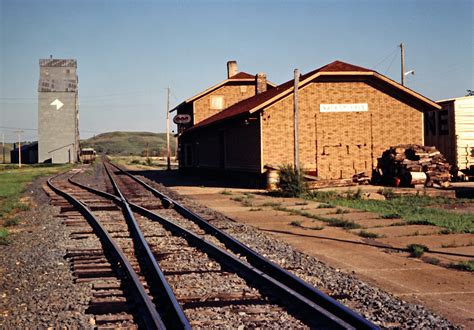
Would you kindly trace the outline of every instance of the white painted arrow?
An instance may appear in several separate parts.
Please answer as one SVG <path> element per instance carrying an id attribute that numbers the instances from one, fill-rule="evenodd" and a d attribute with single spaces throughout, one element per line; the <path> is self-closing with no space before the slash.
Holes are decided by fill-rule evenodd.
<path id="1" fill-rule="evenodd" d="M 58 110 L 63 107 L 64 104 L 59 100 L 57 99 L 55 99 L 50 105 L 56 106 L 56 110 Z"/>

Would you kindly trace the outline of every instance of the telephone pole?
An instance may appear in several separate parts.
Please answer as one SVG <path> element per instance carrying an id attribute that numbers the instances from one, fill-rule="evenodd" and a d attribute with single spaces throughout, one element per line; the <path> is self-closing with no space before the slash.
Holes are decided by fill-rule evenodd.
<path id="1" fill-rule="evenodd" d="M 294 163 L 295 171 L 299 172 L 299 160 L 298 139 L 298 90 L 299 78 L 300 74 L 299 73 L 299 69 L 295 69 L 294 72 L 294 96 L 293 100 L 294 104 Z"/>
<path id="2" fill-rule="evenodd" d="M 405 83 L 405 55 L 404 44 L 402 43 L 400 44 L 401 54 L 401 83 L 404 87 Z"/>
<path id="3" fill-rule="evenodd" d="M 170 89 L 168 86 L 167 91 L 167 98 L 166 117 L 166 124 L 167 144 L 167 170 L 171 170 L 170 157 L 171 157 L 170 144 L 170 120 L 169 116 L 170 100 Z"/>
<path id="4" fill-rule="evenodd" d="M 2 147 L 3 157 L 2 161 L 4 165 L 5 163 L 5 133 L 2 133 Z"/>
<path id="5" fill-rule="evenodd" d="M 19 131 L 15 131 L 15 133 L 18 133 L 18 160 L 19 168 L 23 167 L 22 166 L 21 159 L 21 133 L 25 132 L 22 130 L 17 130 Z"/>

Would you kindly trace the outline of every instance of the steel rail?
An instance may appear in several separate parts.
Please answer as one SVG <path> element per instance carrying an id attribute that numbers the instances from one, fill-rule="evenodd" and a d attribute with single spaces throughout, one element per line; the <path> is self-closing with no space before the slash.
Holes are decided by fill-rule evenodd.
<path id="1" fill-rule="evenodd" d="M 67 200 L 85 217 L 88 222 L 98 235 L 100 240 L 115 261 L 121 266 L 133 287 L 135 290 L 131 290 L 135 302 L 141 307 L 139 315 L 147 329 L 166 329 L 166 328 L 152 301 L 146 292 L 139 278 L 124 253 L 107 231 L 95 217 L 84 203 L 54 185 L 51 181 L 62 174 L 59 174 L 47 180 L 47 184 L 53 191 Z"/>
<path id="2" fill-rule="evenodd" d="M 309 300 L 317 304 L 346 322 L 358 329 L 379 329 L 376 325 L 364 318 L 360 315 L 302 280 L 293 274 L 282 268 L 226 233 L 214 226 L 198 215 L 171 198 L 152 187 L 148 184 L 115 164 L 111 163 L 107 158 L 107 162 L 146 188 L 162 201 L 165 206 L 171 206 L 181 215 L 195 223 L 208 234 L 215 236 L 218 240 L 235 253 L 245 256 L 250 264 L 262 271 L 268 274 L 289 288 L 293 290 Z"/>
<path id="3" fill-rule="evenodd" d="M 164 310 L 161 314 L 164 321 L 169 327 L 183 329 L 191 329 L 191 326 L 176 298 L 174 294 L 154 256 L 152 251 L 143 234 L 135 218 L 128 202 L 120 190 L 117 184 L 113 178 L 108 168 L 104 165 L 105 169 L 108 176 L 118 197 L 116 200 L 121 205 L 135 242 L 138 244 L 138 249 L 143 252 L 144 261 L 145 261 L 149 268 L 147 274 L 152 282 L 153 288 L 158 290 L 158 295 L 160 302 L 159 307 Z"/>
<path id="4" fill-rule="evenodd" d="M 346 322 L 337 316 L 329 312 L 322 307 L 296 292 L 264 272 L 245 263 L 234 255 L 207 241 L 192 232 L 169 220 L 156 214 L 145 208 L 133 203 L 129 203 L 131 208 L 141 215 L 155 221 L 159 222 L 167 229 L 186 240 L 190 244 L 205 252 L 210 256 L 217 260 L 221 260 L 228 268 L 243 276 L 248 280 L 256 282 L 275 292 L 277 296 L 285 299 L 286 303 L 293 307 L 299 312 L 309 316 L 312 322 L 316 322 L 316 317 L 319 317 L 317 327 L 340 329 L 353 329 L 357 328 Z M 72 183 L 86 190 L 117 202 L 121 199 L 114 195 L 84 185 L 71 179 Z"/>

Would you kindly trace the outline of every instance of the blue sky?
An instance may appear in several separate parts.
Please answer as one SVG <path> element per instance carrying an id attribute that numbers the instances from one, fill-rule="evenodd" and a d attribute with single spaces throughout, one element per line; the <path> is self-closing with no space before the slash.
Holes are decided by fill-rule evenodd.
<path id="1" fill-rule="evenodd" d="M 268 79 L 278 84 L 290 80 L 296 67 L 304 73 L 336 60 L 340 60 L 375 70 L 397 81 L 400 77 L 400 55 L 398 46 L 402 41 L 406 47 L 406 70 L 415 69 L 416 75 L 407 77 L 407 86 L 434 100 L 466 95 L 466 89 L 474 89 L 473 79 L 474 47 L 473 1 L 387 1 L 209 1 L 39 0 L 0 0 L 0 134 L 5 133 L 8 141 L 14 138 L 13 127 L 25 128 L 25 138 L 35 140 L 37 133 L 37 84 L 39 73 L 38 60 L 52 55 L 56 58 L 76 58 L 78 63 L 81 138 L 88 137 L 95 133 L 117 130 L 165 132 L 166 86 L 170 86 L 172 106 L 226 78 L 226 61 L 237 60 L 240 71 L 251 73 L 266 72 Z"/>

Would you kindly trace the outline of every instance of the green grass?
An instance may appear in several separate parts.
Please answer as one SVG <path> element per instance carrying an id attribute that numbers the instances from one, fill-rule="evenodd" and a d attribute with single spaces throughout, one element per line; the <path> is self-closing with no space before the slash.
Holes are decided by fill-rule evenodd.
<path id="1" fill-rule="evenodd" d="M 381 237 L 380 235 L 376 233 L 370 232 L 364 230 L 360 230 L 362 231 L 359 231 L 358 235 L 365 238 L 377 238 Z"/>
<path id="2" fill-rule="evenodd" d="M 273 209 L 286 212 L 292 215 L 298 215 L 317 220 L 327 223 L 330 226 L 336 227 L 340 227 L 346 229 L 353 229 L 360 228 L 360 225 L 351 221 L 335 218 L 331 218 L 325 217 L 311 213 L 306 211 L 288 208 L 281 206 L 274 206 Z"/>
<path id="3" fill-rule="evenodd" d="M 464 271 L 473 272 L 474 272 L 474 259 L 472 259 L 468 261 L 463 261 L 459 262 L 456 264 L 451 264 L 450 267 L 453 268 Z"/>
<path id="4" fill-rule="evenodd" d="M 6 228 L 0 227 L 0 245 L 7 245 L 9 242 L 8 237 L 9 233 L 7 229 Z"/>
<path id="5" fill-rule="evenodd" d="M 232 195 L 232 192 L 225 189 L 224 190 L 220 192 L 220 194 L 225 195 Z"/>
<path id="6" fill-rule="evenodd" d="M 409 224 L 414 224 L 433 225 L 446 228 L 452 232 L 474 233 L 474 218 L 472 214 L 464 214 L 451 212 L 437 208 L 429 207 L 441 204 L 448 204 L 463 201 L 449 199 L 438 197 L 416 196 L 408 196 L 394 197 L 385 201 L 375 200 L 365 200 L 357 198 L 357 193 L 352 195 L 347 198 L 334 192 L 312 192 L 307 198 L 321 202 L 346 207 L 353 208 L 376 213 L 386 218 L 397 215 L 404 221 Z"/>
<path id="7" fill-rule="evenodd" d="M 41 165 L 26 166 L 8 170 L 0 170 L 0 218 L 6 220 L 8 216 L 16 212 L 28 209 L 28 205 L 19 201 L 21 196 L 25 191 L 28 184 L 39 177 L 44 176 L 49 176 L 59 172 L 64 171 L 72 167 L 72 165 L 47 165 L 39 164 Z"/>

